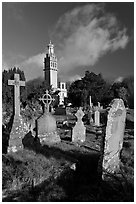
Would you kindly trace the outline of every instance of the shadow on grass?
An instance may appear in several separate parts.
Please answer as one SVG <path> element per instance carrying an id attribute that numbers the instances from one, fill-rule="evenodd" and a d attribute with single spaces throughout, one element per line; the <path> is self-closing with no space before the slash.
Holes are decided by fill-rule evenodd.
<path id="1" fill-rule="evenodd" d="M 35 139 L 32 135 L 30 131 L 22 140 L 24 147 L 30 150 L 32 150 L 43 155 L 47 158 L 49 158 L 53 157 L 58 160 L 65 158 L 67 160 L 73 162 L 77 162 L 79 166 L 80 165 L 81 165 L 80 170 L 86 169 L 89 173 L 90 175 L 91 171 L 96 172 L 99 156 L 99 152 L 95 151 L 90 149 L 90 151 L 86 151 L 81 147 L 76 146 L 73 144 L 69 142 L 65 142 L 63 141 L 55 145 L 50 145 L 52 146 L 46 145 L 46 144 L 42 146 L 40 143 L 40 142 L 39 138 L 35 137 Z"/>

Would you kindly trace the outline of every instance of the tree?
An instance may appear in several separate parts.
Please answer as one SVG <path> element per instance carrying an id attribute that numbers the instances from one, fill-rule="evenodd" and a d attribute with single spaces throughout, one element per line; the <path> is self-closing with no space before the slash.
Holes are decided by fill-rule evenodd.
<path id="1" fill-rule="evenodd" d="M 114 98 L 122 98 L 126 106 L 128 105 L 130 108 L 134 108 L 134 77 L 130 76 L 125 78 L 124 79 L 122 82 L 118 82 L 114 83 L 111 87 L 111 91 L 113 91 Z"/>
<path id="2" fill-rule="evenodd" d="M 124 78 L 123 82 L 122 82 L 124 86 L 127 90 L 127 99 L 128 105 L 130 108 L 134 108 L 134 77 L 133 76 L 129 76 L 125 78 Z"/>
<path id="3" fill-rule="evenodd" d="M 124 87 L 120 87 L 119 90 L 119 98 L 121 98 L 124 102 L 125 106 L 127 106 L 127 99 L 128 93 L 126 88 Z"/>
<path id="4" fill-rule="evenodd" d="M 75 106 L 87 106 L 87 103 L 89 106 L 89 98 L 90 94 L 92 98 L 92 102 L 95 104 L 97 104 L 98 101 L 104 103 L 104 99 L 107 95 L 108 90 L 109 92 L 110 86 L 103 78 L 101 74 L 96 75 L 96 74 L 92 72 L 87 71 L 86 70 L 85 75 L 81 80 L 78 80 L 72 83 L 69 89 L 68 94 L 68 98 L 71 103 Z M 111 99 L 111 95 L 109 95 L 110 97 Z M 106 101 L 105 102 L 106 104 Z"/>

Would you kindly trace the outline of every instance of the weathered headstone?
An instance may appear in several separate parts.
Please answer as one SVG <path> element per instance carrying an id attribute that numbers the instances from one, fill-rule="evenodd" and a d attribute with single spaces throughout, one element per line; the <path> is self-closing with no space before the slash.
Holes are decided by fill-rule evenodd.
<path id="1" fill-rule="evenodd" d="M 83 122 L 82 119 L 84 115 L 84 111 L 83 113 L 81 106 L 75 115 L 77 117 L 77 121 L 76 124 L 73 129 L 72 136 L 72 142 L 84 142 L 86 138 L 86 127 L 85 127 Z"/>
<path id="2" fill-rule="evenodd" d="M 100 102 L 98 102 L 98 108 L 100 108 Z"/>
<path id="3" fill-rule="evenodd" d="M 122 148 L 123 144 L 123 140 L 125 125 L 126 115 L 126 111 L 123 100 L 121 99 L 114 99 L 110 110 L 108 116 L 108 118 L 106 130 L 105 145 L 104 149 L 103 162 L 103 180 L 105 177 L 106 172 L 111 173 L 113 173 L 118 172 L 118 171 L 120 167 L 120 152 Z"/>
<path id="4" fill-rule="evenodd" d="M 91 95 L 89 98 L 90 100 L 90 108 L 92 108 L 93 103 L 92 105 Z"/>
<path id="5" fill-rule="evenodd" d="M 43 115 L 37 119 L 37 136 L 39 137 L 41 144 L 50 143 L 56 143 L 61 141 L 59 135 L 57 133 L 56 119 L 49 113 L 49 106 L 53 100 L 51 96 L 48 93 L 48 91 L 46 91 L 46 95 L 45 93 L 42 98 L 39 99 L 44 103 L 44 107 L 45 106 Z"/>
<path id="6" fill-rule="evenodd" d="M 26 124 L 23 119 L 21 115 L 20 114 L 20 86 L 25 86 L 25 81 L 20 81 L 19 78 L 19 74 L 14 74 L 14 80 L 8 80 L 8 85 L 14 85 L 14 118 L 12 127 L 10 135 L 9 143 L 8 152 L 13 152 L 17 151 L 21 149 L 23 149 L 22 139 L 25 135 L 27 133 Z"/>
<path id="7" fill-rule="evenodd" d="M 92 116 L 93 112 L 91 108 L 88 113 L 89 121 L 90 125 L 93 124 L 93 120 Z"/>
<path id="8" fill-rule="evenodd" d="M 99 128 L 100 124 L 100 116 L 99 107 L 96 107 L 94 115 L 94 120 L 95 126 L 98 126 Z"/>

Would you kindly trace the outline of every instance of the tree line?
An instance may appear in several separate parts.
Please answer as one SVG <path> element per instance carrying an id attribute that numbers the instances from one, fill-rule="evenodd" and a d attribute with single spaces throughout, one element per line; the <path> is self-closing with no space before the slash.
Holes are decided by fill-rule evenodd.
<path id="1" fill-rule="evenodd" d="M 81 80 L 74 81 L 71 85 L 68 92 L 68 97 L 71 103 L 75 106 L 85 106 L 89 105 L 89 99 L 90 95 L 92 97 L 92 101 L 94 105 L 97 105 L 97 102 L 100 102 L 103 106 L 107 106 L 111 101 L 112 99 L 117 98 L 122 98 L 126 106 L 129 106 L 130 108 L 134 108 L 134 79 L 132 76 L 124 78 L 122 82 L 108 83 L 110 82 L 105 81 L 102 75 L 103 74 L 98 74 L 98 75 L 92 72 L 87 71 L 86 70 L 84 78 L 83 76 Z"/>
<path id="2" fill-rule="evenodd" d="M 77 80 L 70 84 L 68 90 L 68 97 L 66 101 L 66 103 L 71 102 L 74 107 L 85 106 L 83 107 L 89 106 L 89 95 L 90 97 L 91 95 L 93 104 L 96 105 L 98 101 L 104 106 L 106 106 L 110 103 L 113 98 L 122 98 L 124 101 L 125 105 L 131 107 L 129 108 L 134 108 L 134 79 L 131 75 L 131 77 L 127 77 L 121 82 L 112 83 L 112 84 L 108 82 L 103 78 L 102 74 L 96 74 L 92 72 L 86 71 L 85 76 L 80 79 L 82 80 Z M 28 103 L 30 107 L 31 105 L 37 103 L 37 101 L 42 95 L 45 91 L 47 88 L 50 92 L 51 95 L 52 93 L 52 88 L 48 86 L 45 80 L 41 78 L 37 78 L 27 82 L 25 87 L 21 87 L 20 90 L 21 94 L 20 95 L 21 104 L 25 107 Z M 14 73 L 18 73 L 20 76 L 20 80 L 26 81 L 25 80 L 25 75 L 23 71 L 22 71 L 18 68 L 14 67 L 14 68 L 8 70 L 4 70 L 2 73 L 2 99 L 3 111 L 7 111 L 12 112 L 13 108 L 14 94 L 14 87 L 8 85 L 8 80 L 10 79 L 14 79 Z M 58 103 L 58 98 L 57 91 L 53 96 L 56 100 L 53 105 L 57 107 Z"/>

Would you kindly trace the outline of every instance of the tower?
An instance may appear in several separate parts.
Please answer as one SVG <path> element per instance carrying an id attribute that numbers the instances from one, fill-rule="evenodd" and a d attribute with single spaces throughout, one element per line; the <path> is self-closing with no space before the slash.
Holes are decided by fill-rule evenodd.
<path id="1" fill-rule="evenodd" d="M 64 82 L 59 82 L 59 91 L 60 89 L 59 96 L 59 105 L 63 105 L 64 104 L 64 100 L 67 96 L 67 95 L 66 83 Z"/>
<path id="2" fill-rule="evenodd" d="M 43 68 L 44 74 L 45 80 L 46 80 L 48 85 L 51 86 L 52 86 L 53 89 L 57 89 L 57 70 L 58 72 L 57 65 L 57 57 L 55 55 L 54 50 L 54 46 L 51 42 L 51 40 L 48 46 L 47 45 L 48 50 L 46 54 L 46 57 L 44 59 L 44 70 Z"/>

